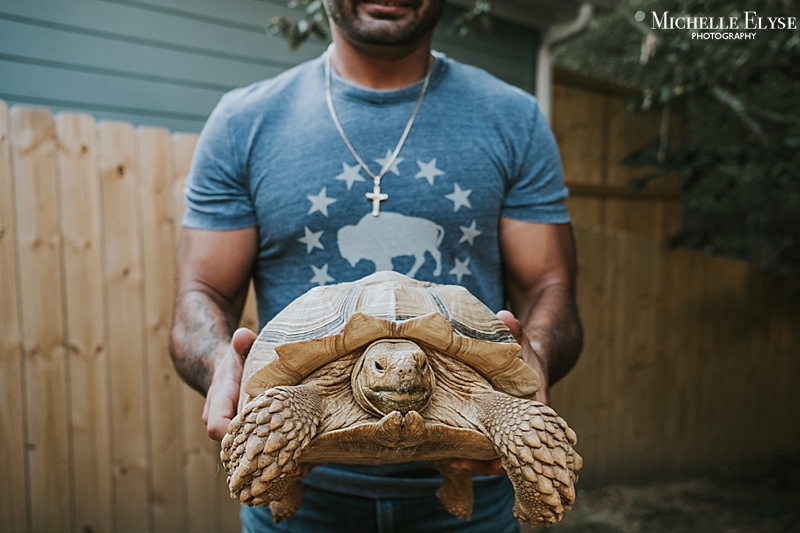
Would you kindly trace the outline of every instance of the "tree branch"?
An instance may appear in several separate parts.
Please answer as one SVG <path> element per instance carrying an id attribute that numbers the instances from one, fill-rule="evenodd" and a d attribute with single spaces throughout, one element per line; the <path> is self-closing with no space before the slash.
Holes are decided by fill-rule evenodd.
<path id="1" fill-rule="evenodd" d="M 633 27 L 643 35 L 640 54 L 640 64 L 645 65 L 648 61 L 655 53 L 657 46 L 660 44 L 661 40 L 655 32 L 645 24 L 641 23 L 636 20 L 633 12 L 627 7 L 620 4 L 616 8 L 618 12 L 622 13 L 624 19 L 630 23 Z"/>
<path id="2" fill-rule="evenodd" d="M 723 89 L 718 86 L 714 86 L 710 92 L 717 100 L 731 109 L 736 115 L 756 136 L 763 145 L 767 145 L 769 140 L 759 123 L 754 120 L 748 115 L 746 107 L 740 98 Z"/>
<path id="3" fill-rule="evenodd" d="M 791 116 L 768 110 L 757 109 L 751 106 L 748 106 L 750 113 L 761 117 L 770 121 L 782 124 L 800 124 L 800 117 Z"/>

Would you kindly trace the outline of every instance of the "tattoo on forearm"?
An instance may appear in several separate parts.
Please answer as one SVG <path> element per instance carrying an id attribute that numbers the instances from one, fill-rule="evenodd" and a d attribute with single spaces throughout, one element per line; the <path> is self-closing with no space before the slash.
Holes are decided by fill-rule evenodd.
<path id="1" fill-rule="evenodd" d="M 171 354 L 175 368 L 186 383 L 203 394 L 206 393 L 211 383 L 214 359 L 222 354 L 230 341 L 231 331 L 230 322 L 208 296 L 198 292 L 190 292 L 179 295 L 180 301 L 176 304 L 174 324 L 171 339 Z"/>

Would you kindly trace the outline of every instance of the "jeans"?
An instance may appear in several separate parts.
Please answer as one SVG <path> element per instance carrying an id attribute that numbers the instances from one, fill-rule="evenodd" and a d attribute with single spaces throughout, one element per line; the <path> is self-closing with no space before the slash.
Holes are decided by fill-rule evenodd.
<path id="1" fill-rule="evenodd" d="M 511 510 L 514 500 L 514 493 L 508 478 L 499 478 L 497 483 L 492 482 L 490 486 L 481 488 L 476 485 L 473 513 L 470 521 L 457 519 L 446 511 L 435 496 L 382 499 L 358 497 L 306 487 L 303 503 L 298 512 L 287 521 L 275 524 L 267 507 L 243 507 L 241 511 L 243 533 L 458 533 L 519 533 L 519 523 L 513 516 Z"/>

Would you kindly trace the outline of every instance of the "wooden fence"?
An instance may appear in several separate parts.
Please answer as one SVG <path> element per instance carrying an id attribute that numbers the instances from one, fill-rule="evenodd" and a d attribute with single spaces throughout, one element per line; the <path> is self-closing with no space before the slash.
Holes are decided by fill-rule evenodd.
<path id="1" fill-rule="evenodd" d="M 96 123 L 90 116 L 62 114 L 54 119 L 45 108 L 14 108 L 7 119 L 4 103 L 0 112 L 0 296 L 2 303 L 0 377 L 0 462 L 0 523 L 4 532 L 109 531 L 124 532 L 237 531 L 238 507 L 227 495 L 224 472 L 219 472 L 218 445 L 206 437 L 201 420 L 202 398 L 179 381 L 166 351 L 173 293 L 173 249 L 182 209 L 181 187 L 197 137 L 155 129 L 137 129 L 126 123 Z M 251 327 L 255 327 L 251 305 L 248 310 Z"/>
<path id="2" fill-rule="evenodd" d="M 681 177 L 671 175 L 652 183 L 645 190 L 635 193 L 630 189 L 629 181 L 652 172 L 652 168 L 630 168 L 620 164 L 622 159 L 660 135 L 662 110 L 654 109 L 646 113 L 631 114 L 626 110 L 627 99 L 637 93 L 632 89 L 582 74 L 557 69 L 554 78 L 552 127 L 561 152 L 565 178 L 570 189 L 568 206 L 572 219 L 577 223 L 602 227 L 659 240 L 677 232 L 680 224 L 680 199 L 677 192 Z M 675 110 L 671 114 L 669 139 L 673 145 L 683 137 L 683 114 Z"/>
<path id="3" fill-rule="evenodd" d="M 166 352 L 172 295 L 173 251 L 182 208 L 181 189 L 196 137 L 118 123 L 96 123 L 90 116 L 63 114 L 54 117 L 42 108 L 14 108 L 9 115 L 0 101 L 0 480 L 0 529 L 4 532 L 218 532 L 238 530 L 237 504 L 228 498 L 216 444 L 207 438 L 200 418 L 202 399 L 178 380 Z M 586 329 L 586 350 L 574 372 L 554 389 L 554 405 L 578 431 L 585 462 L 582 485 L 688 472 L 726 462 L 783 453 L 800 448 L 800 427 L 796 420 L 800 374 L 797 285 L 759 273 L 741 264 L 693 253 L 664 250 L 656 241 L 582 226 L 576 229 L 580 259 L 579 298 Z M 256 326 L 251 299 L 244 323 Z"/>
<path id="4" fill-rule="evenodd" d="M 585 329 L 584 351 L 575 369 L 553 389 L 552 404 L 576 430 L 585 464 L 582 479 L 587 487 L 619 482 L 640 482 L 660 478 L 673 478 L 703 472 L 718 466 L 758 460 L 800 452 L 800 282 L 760 272 L 747 264 L 690 251 L 667 249 L 657 241 L 604 229 L 578 226 L 576 233 L 579 256 L 578 303 Z"/>

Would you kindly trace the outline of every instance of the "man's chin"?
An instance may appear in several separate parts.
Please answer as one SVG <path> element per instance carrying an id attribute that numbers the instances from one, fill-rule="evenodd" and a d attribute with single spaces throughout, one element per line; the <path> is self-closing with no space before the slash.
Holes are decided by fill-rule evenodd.
<path id="1" fill-rule="evenodd" d="M 407 26 L 395 20 L 362 20 L 360 25 L 351 33 L 351 37 L 360 42 L 371 45 L 401 46 L 414 41 L 413 31 L 409 32 Z"/>

